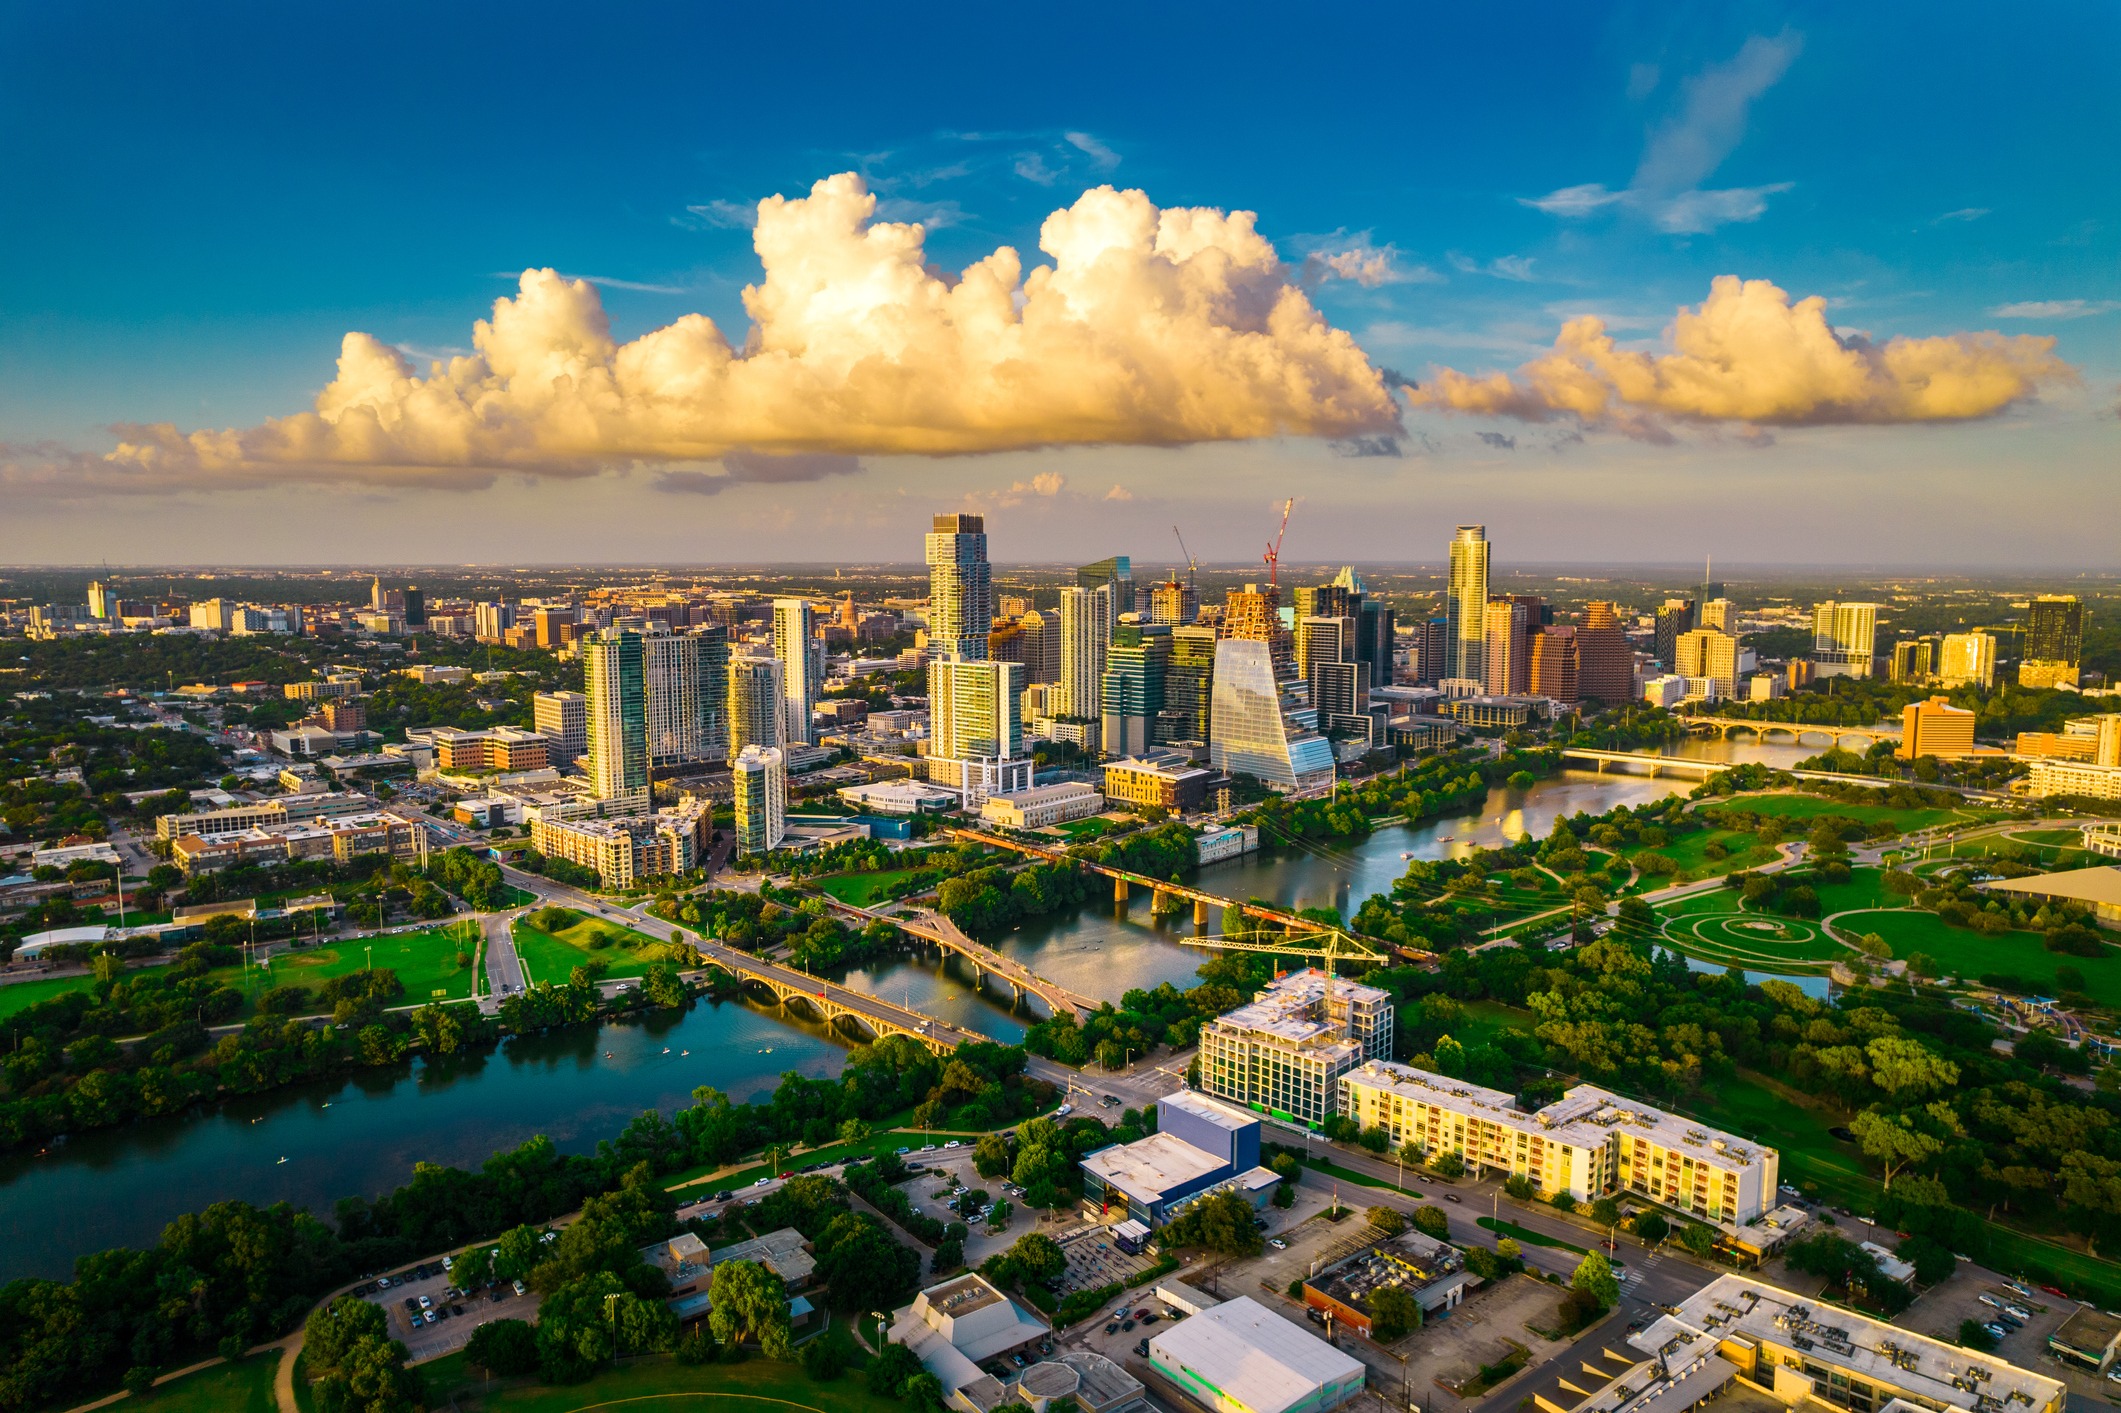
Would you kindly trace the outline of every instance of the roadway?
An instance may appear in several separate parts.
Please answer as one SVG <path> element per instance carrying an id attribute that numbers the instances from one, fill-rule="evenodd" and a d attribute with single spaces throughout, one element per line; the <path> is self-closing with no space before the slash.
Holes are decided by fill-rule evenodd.
<path id="1" fill-rule="evenodd" d="M 889 910 L 864 908 L 843 902 L 823 892 L 815 892 L 829 907 L 868 922 L 881 921 L 964 956 L 985 974 L 996 976 L 1019 990 L 1039 996 L 1055 1014 L 1070 1012 L 1079 1021 L 1097 1010 L 1101 1002 L 1041 977 L 1026 966 L 969 937 L 945 915 L 915 904 L 895 905 Z M 911 919 L 894 915 L 903 911 L 915 914 Z"/>
<path id="2" fill-rule="evenodd" d="M 485 939 L 484 952 L 487 985 L 485 994 L 479 998 L 481 1010 L 490 1015 L 497 1011 L 500 998 L 523 991 L 527 986 L 526 976 L 513 937 L 513 923 L 520 910 L 486 914 L 481 919 Z"/>

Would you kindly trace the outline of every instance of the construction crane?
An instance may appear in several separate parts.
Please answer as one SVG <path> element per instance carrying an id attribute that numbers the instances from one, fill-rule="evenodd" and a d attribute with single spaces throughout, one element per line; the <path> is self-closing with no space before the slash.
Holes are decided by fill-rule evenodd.
<path id="1" fill-rule="evenodd" d="M 1319 959 L 1323 962 L 1327 1017 L 1331 1021 L 1337 961 L 1344 956 L 1384 964 L 1392 960 L 1371 942 L 1338 929 L 1328 928 L 1293 940 L 1285 935 L 1279 940 L 1263 940 L 1259 934 L 1236 937 L 1221 935 L 1179 938 L 1181 945 L 1215 950 L 1267 954 L 1291 954 Z"/>
<path id="2" fill-rule="evenodd" d="M 1270 571 L 1270 585 L 1278 587 L 1278 565 L 1282 541 L 1285 534 L 1290 514 L 1293 508 L 1293 498 L 1286 499 L 1282 518 L 1275 539 L 1266 549 L 1264 560 Z"/>
<path id="3" fill-rule="evenodd" d="M 1186 546 L 1178 526 L 1174 524 L 1172 528 L 1187 562 L 1188 570 L 1187 587 L 1194 587 L 1197 562 Z"/>

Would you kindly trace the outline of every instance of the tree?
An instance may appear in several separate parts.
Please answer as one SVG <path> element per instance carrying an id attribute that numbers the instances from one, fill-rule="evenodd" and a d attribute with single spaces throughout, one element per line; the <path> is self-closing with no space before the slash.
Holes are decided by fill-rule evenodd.
<path id="1" fill-rule="evenodd" d="M 1945 1147 L 1942 1141 L 1913 1126 L 1907 1115 L 1888 1115 L 1874 1107 L 1854 1116 L 1849 1126 L 1863 1153 L 1884 1165 L 1884 1188 L 1890 1190 L 1894 1176 L 1910 1164 L 1925 1162 L 1941 1153 Z"/>
<path id="2" fill-rule="evenodd" d="M 1164 1228 L 1163 1240 L 1170 1246 L 1192 1246 L 1228 1255 L 1244 1257 L 1255 1256 L 1263 1249 L 1264 1242 L 1255 1225 L 1253 1210 L 1249 1203 L 1235 1193 L 1219 1192 L 1200 1199 Z"/>
<path id="3" fill-rule="evenodd" d="M 352 1348 L 363 1338 L 388 1338 L 387 1319 L 382 1309 L 373 1303 L 352 1295 L 343 1295 L 336 1300 L 315 1310 L 308 1316 L 304 1329 L 304 1347 L 308 1367 L 314 1377 L 339 1369 Z"/>
<path id="4" fill-rule="evenodd" d="M 1461 1156 L 1455 1152 L 1446 1152 L 1437 1156 L 1430 1166 L 1438 1175 L 1448 1179 L 1455 1179 L 1463 1176 L 1466 1170 L 1465 1164 Z"/>
<path id="5" fill-rule="evenodd" d="M 1719 1236 L 1714 1228 L 1699 1223 L 1688 1223 L 1679 1232 L 1679 1241 L 1682 1247 L 1698 1259 L 1708 1259 L 1716 1245 Z"/>
<path id="6" fill-rule="evenodd" d="M 2063 1155 L 2060 1167 L 2063 1201 L 2075 1225 L 2086 1235 L 2089 1252 L 2096 1254 L 2096 1242 L 2109 1234 L 2121 1215 L 2121 1163 L 2089 1152 L 2075 1151 Z"/>
<path id="7" fill-rule="evenodd" d="M 1616 1225 L 1620 1221 L 1621 1211 L 1619 1203 L 1613 1197 L 1602 1197 L 1591 1203 L 1587 1214 L 1600 1225 L 1610 1227 Z"/>
<path id="8" fill-rule="evenodd" d="M 1916 1041 L 1896 1036 L 1881 1036 L 1871 1040 L 1866 1048 L 1871 1067 L 1871 1082 L 1897 1098 L 1912 1098 L 1957 1085 L 1960 1071 L 1957 1065 L 1936 1056 Z"/>
<path id="9" fill-rule="evenodd" d="M 1654 1245 L 1664 1240 L 1670 1230 L 1670 1223 L 1660 1214 L 1653 1211 L 1645 1211 L 1638 1214 L 1633 1220 L 1633 1229 L 1638 1238 L 1646 1243 Z"/>
<path id="10" fill-rule="evenodd" d="M 1895 1254 L 1914 1267 L 1916 1279 L 1926 1286 L 1936 1284 L 1948 1278 L 1955 1272 L 1957 1264 L 1955 1255 L 1948 1247 L 1928 1236 L 1915 1234 L 1902 1241 Z"/>
<path id="11" fill-rule="evenodd" d="M 1396 1236 L 1405 1230 L 1406 1218 L 1400 1211 L 1388 1206 L 1378 1205 L 1368 1208 L 1366 1215 L 1371 1224 L 1385 1232 L 1387 1236 Z"/>
<path id="12" fill-rule="evenodd" d="M 983 1178 L 993 1179 L 1006 1177 L 1011 1173 L 1011 1167 L 1008 1140 L 999 1132 L 990 1132 L 980 1136 L 975 1145 L 974 1154 L 975 1171 Z"/>
<path id="13" fill-rule="evenodd" d="M 922 1373 L 920 1357 L 902 1344 L 886 1344 L 872 1361 L 863 1377 L 868 1383 L 870 1392 L 885 1398 L 897 1398 L 905 1396 L 906 1382 Z"/>
<path id="14" fill-rule="evenodd" d="M 1536 1190 L 1530 1177 L 1524 1174 L 1513 1173 L 1504 1181 L 1504 1191 L 1516 1201 L 1531 1201 L 1535 1195 Z"/>
<path id="15" fill-rule="evenodd" d="M 1438 1240 L 1447 1240 L 1449 1235 L 1448 1217 L 1442 1209 L 1434 1206 L 1423 1206 L 1415 1210 L 1412 1218 L 1414 1226 L 1426 1235 Z"/>
<path id="16" fill-rule="evenodd" d="M 482 1324 L 474 1332 L 466 1347 L 466 1357 L 472 1363 L 492 1374 L 505 1377 L 534 1373 L 539 1366 L 536 1332 L 530 1324 L 521 1320 L 501 1319 Z"/>
<path id="17" fill-rule="evenodd" d="M 1371 1338 L 1382 1345 L 1392 1343 L 1423 1324 L 1420 1305 L 1402 1285 L 1386 1285 L 1376 1290 L 1370 1298 Z"/>
<path id="18" fill-rule="evenodd" d="M 669 1349 L 676 1341 L 677 1320 L 660 1299 L 644 1300 L 607 1269 L 563 1283 L 542 1299 L 536 1331 L 540 1376 L 547 1383 L 571 1382 L 587 1377 L 595 1367 L 622 1352 L 637 1353 Z"/>
<path id="19" fill-rule="evenodd" d="M 919 1274 L 919 1257 L 896 1240 L 870 1214 L 849 1212 L 835 1217 L 815 1241 L 818 1277 L 828 1284 L 831 1304 L 842 1311 L 869 1308 L 911 1286 Z"/>
<path id="20" fill-rule="evenodd" d="M 712 1332 L 719 1343 L 727 1346 L 751 1338 L 763 1338 L 764 1331 L 776 1325 L 786 1328 L 788 1301 L 781 1278 L 756 1261 L 737 1260 L 723 1262 L 713 1267 L 710 1289 Z"/>
<path id="21" fill-rule="evenodd" d="M 1973 1319 L 1963 1319 L 1958 1327 L 1957 1342 L 1962 1346 L 1982 1352 L 1995 1350 L 1998 1342 L 1981 1321 Z"/>
<path id="22" fill-rule="evenodd" d="M 1618 1282 L 1605 1255 L 1597 1251 L 1587 1252 L 1570 1279 L 1572 1288 L 1585 1292 L 1597 1300 L 1601 1308 L 1609 1309 L 1618 1303 L 1619 1295 Z"/>

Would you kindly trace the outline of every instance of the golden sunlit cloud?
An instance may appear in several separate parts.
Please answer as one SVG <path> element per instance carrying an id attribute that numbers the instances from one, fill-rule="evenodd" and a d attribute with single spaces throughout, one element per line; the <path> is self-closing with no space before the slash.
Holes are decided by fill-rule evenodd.
<path id="1" fill-rule="evenodd" d="M 482 483 L 498 470 L 581 475 L 615 465 L 709 461 L 729 453 L 942 455 L 1090 444 L 1172 445 L 1288 434 L 1340 437 L 1395 428 L 1399 412 L 1383 376 L 1348 333 L 1329 325 L 1246 212 L 1157 208 L 1143 193 L 1100 186 L 1045 218 L 1038 243 L 1051 262 L 1028 271 L 1015 248 L 1002 247 L 953 277 L 926 264 L 923 227 L 875 220 L 876 199 L 851 172 L 820 180 L 805 198 L 760 201 L 753 240 L 764 277 L 742 294 L 753 327 L 739 345 L 699 313 L 619 345 L 593 285 L 532 269 L 473 331 L 475 354 L 432 364 L 422 377 L 402 352 L 364 332 L 345 335 L 335 377 L 309 410 L 243 430 L 183 432 L 168 424 L 126 427 L 110 462 L 145 473 L 283 474 L 293 467 L 400 481 Z"/>
<path id="2" fill-rule="evenodd" d="M 2033 397 L 2042 384 L 2072 380 L 2075 371 L 2055 354 L 2053 337 L 1980 332 L 1884 341 L 1838 335 L 1827 321 L 1825 299 L 1815 296 L 1793 303 L 1786 292 L 1767 281 L 1719 276 L 1702 305 L 1681 309 L 1667 332 L 1670 354 L 1621 350 L 1595 315 L 1568 320 L 1550 352 L 1508 374 L 1471 375 L 1440 369 L 1409 397 L 1418 406 L 1538 421 L 1564 416 L 1641 435 L 1655 435 L 1666 419 L 1770 425 L 1920 423 L 1981 418 Z"/>

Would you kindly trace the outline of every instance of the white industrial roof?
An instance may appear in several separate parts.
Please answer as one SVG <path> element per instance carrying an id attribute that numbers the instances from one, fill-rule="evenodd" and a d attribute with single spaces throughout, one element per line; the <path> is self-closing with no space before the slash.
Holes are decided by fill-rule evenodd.
<path id="1" fill-rule="evenodd" d="M 1223 1392 L 1228 1400 L 1259 1413 L 1276 1413 L 1309 1399 L 1320 1387 L 1363 1372 L 1361 1363 L 1246 1296 L 1227 1301 L 1185 1319 L 1151 1340 L 1152 1358 L 1168 1367 L 1182 1366 Z"/>
<path id="2" fill-rule="evenodd" d="M 1092 1153 L 1082 1160 L 1083 1168 L 1130 1196 L 1152 1201 L 1190 1182 L 1197 1181 L 1229 1166 L 1224 1158 L 1203 1151 L 1168 1134 L 1158 1133 L 1125 1145 L 1117 1145 Z"/>
<path id="3" fill-rule="evenodd" d="M 1236 1132 L 1258 1125 L 1260 1121 L 1257 1116 L 1209 1097 L 1189 1091 L 1181 1090 L 1165 1096 L 1157 1101 L 1159 1109 L 1179 1109 L 1216 1125 L 1228 1131 Z"/>

